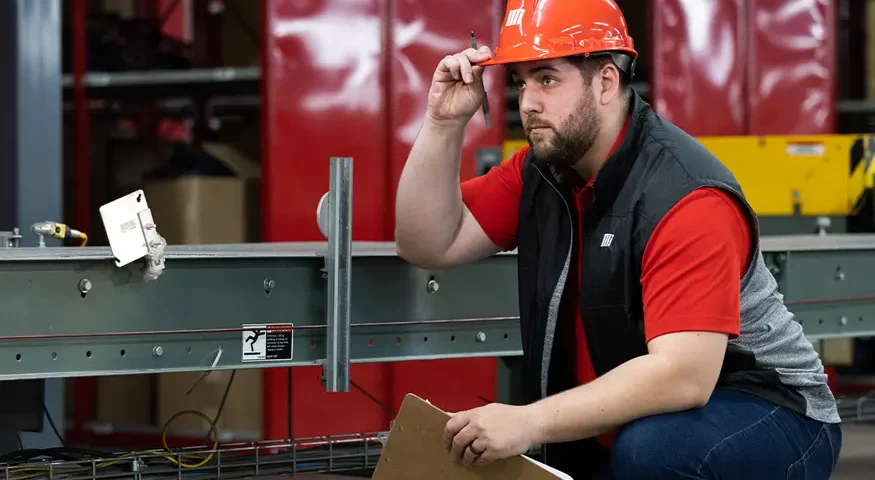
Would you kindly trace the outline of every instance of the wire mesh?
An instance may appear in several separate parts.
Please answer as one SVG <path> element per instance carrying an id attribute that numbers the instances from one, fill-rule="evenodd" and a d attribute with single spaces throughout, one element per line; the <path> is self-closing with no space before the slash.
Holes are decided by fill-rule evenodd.
<path id="1" fill-rule="evenodd" d="M 844 422 L 871 422 L 875 421 L 875 390 L 860 396 L 853 396 L 837 398 L 837 404 L 839 415 Z"/>
<path id="2" fill-rule="evenodd" d="M 0 480 L 77 480 L 82 479 L 105 480 L 128 479 L 140 480 L 177 478 L 238 479 L 270 475 L 293 475 L 297 473 L 332 473 L 371 469 L 375 467 L 382 450 L 381 439 L 385 439 L 386 432 L 367 433 L 304 438 L 300 439 L 225 444 L 215 449 L 209 447 L 193 447 L 177 449 L 170 452 L 161 450 L 109 453 L 104 456 L 90 455 L 85 458 L 66 459 L 76 453 L 76 449 L 53 449 L 36 458 L 24 461 L 0 464 Z"/>
<path id="3" fill-rule="evenodd" d="M 122 479 L 145 480 L 196 478 L 211 479 L 240 479 L 273 475 L 291 475 L 309 473 L 338 473 L 373 469 L 377 465 L 388 431 L 255 442 L 242 442 L 223 444 L 215 449 L 203 446 L 175 449 L 171 452 L 158 449 L 144 452 L 119 452 L 102 455 L 87 455 L 83 458 L 66 458 L 80 453 L 75 449 L 52 449 L 40 451 L 40 456 L 16 462 L 0 463 L 0 480 L 118 480 Z M 847 422 L 875 422 L 875 390 L 862 396 L 837 398 L 839 415 Z"/>

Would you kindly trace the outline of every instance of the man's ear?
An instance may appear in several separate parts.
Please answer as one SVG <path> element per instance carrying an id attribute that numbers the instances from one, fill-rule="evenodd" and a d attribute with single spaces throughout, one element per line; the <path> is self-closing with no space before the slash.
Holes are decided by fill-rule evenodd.
<path id="1" fill-rule="evenodd" d="M 608 104 L 617 97 L 621 95 L 621 78 L 619 70 L 612 63 L 608 63 L 599 70 L 600 76 L 600 83 L 602 87 L 600 98 L 601 104 Z"/>

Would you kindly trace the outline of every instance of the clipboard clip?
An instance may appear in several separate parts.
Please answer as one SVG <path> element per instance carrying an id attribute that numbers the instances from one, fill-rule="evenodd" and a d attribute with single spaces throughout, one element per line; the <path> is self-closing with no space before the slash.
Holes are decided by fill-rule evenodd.
<path id="1" fill-rule="evenodd" d="M 389 438 L 392 429 L 394 428 L 396 421 L 394 418 L 390 422 L 388 431 L 382 431 L 377 434 L 377 438 L 380 442 L 383 448 L 385 448 Z"/>

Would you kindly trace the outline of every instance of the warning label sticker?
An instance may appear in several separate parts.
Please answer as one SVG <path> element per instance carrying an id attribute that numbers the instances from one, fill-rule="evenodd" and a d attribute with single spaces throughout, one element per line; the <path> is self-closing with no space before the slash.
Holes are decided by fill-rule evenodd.
<path id="1" fill-rule="evenodd" d="M 265 361 L 287 361 L 293 359 L 293 324 L 282 324 L 250 325 L 243 325 L 242 342 L 242 362 Z"/>

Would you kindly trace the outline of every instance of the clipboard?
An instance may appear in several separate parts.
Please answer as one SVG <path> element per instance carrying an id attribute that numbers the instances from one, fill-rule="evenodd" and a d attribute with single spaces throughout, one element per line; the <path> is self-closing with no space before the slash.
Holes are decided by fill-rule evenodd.
<path id="1" fill-rule="evenodd" d="M 379 480 L 574 480 L 569 476 L 523 455 L 497 461 L 485 466 L 474 466 L 466 467 L 452 461 L 443 444 L 443 430 L 451 415 L 413 394 L 407 394 L 386 441 L 372 479 Z"/>

